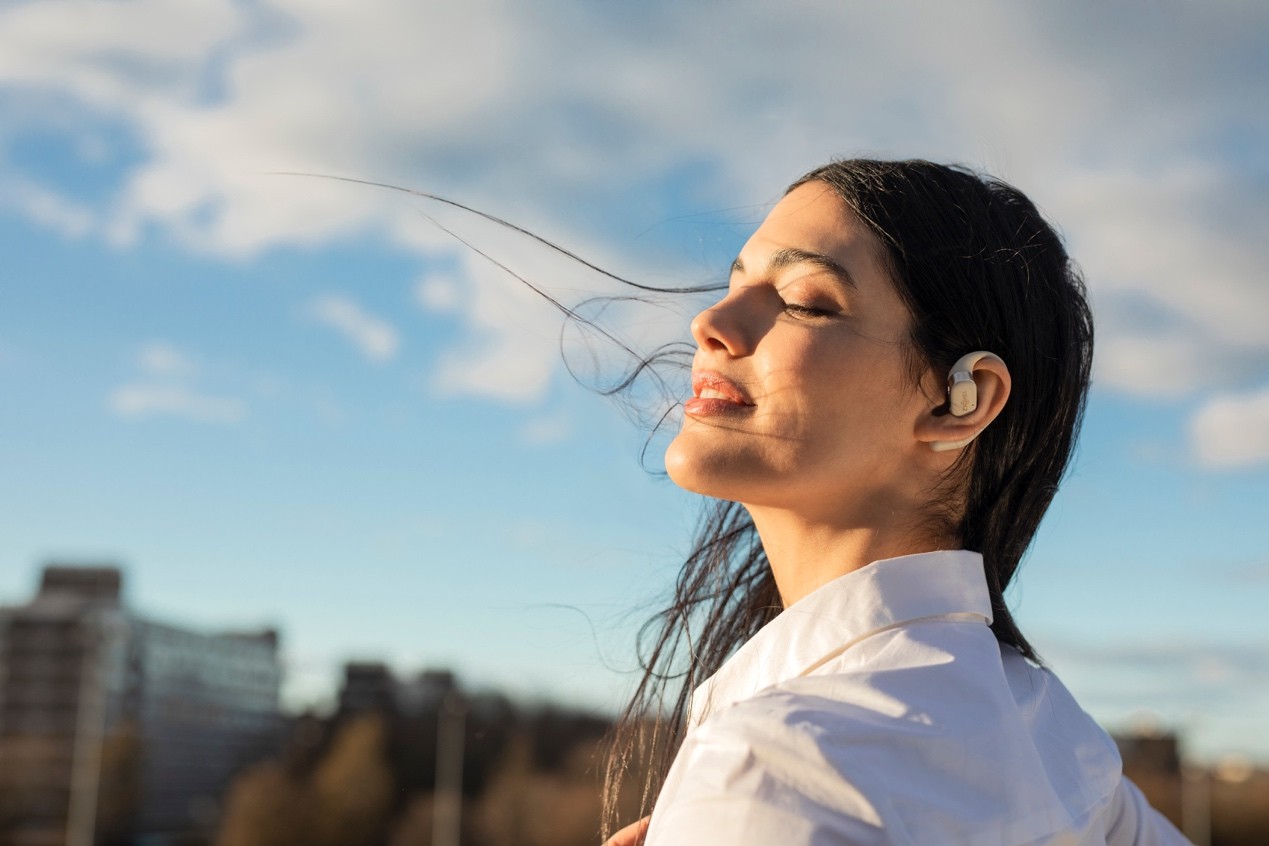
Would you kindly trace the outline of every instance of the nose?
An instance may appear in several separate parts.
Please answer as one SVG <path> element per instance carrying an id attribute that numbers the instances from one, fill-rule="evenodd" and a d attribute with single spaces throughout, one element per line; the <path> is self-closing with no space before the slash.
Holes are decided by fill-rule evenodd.
<path id="1" fill-rule="evenodd" d="M 722 351 L 733 357 L 741 357 L 751 353 L 754 345 L 753 328 L 745 318 L 744 305 L 734 293 L 712 306 L 698 313 L 689 326 L 692 335 L 701 351 Z"/>

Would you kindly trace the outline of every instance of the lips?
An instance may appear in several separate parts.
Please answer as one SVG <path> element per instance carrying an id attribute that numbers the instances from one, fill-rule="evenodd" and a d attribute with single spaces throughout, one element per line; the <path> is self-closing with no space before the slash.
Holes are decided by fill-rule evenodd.
<path id="1" fill-rule="evenodd" d="M 685 412 L 690 416 L 704 416 L 716 414 L 734 414 L 752 408 L 754 404 L 737 384 L 714 371 L 700 371 L 693 374 L 692 383 L 694 396 L 684 404 Z"/>

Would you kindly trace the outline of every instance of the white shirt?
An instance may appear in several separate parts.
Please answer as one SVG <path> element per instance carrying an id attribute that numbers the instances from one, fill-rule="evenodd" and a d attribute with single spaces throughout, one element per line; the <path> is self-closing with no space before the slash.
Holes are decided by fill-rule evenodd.
<path id="1" fill-rule="evenodd" d="M 655 805 L 646 846 L 891 846 L 1037 846 L 1041 844 L 1139 846 L 1189 843 L 1121 776 L 1121 761 L 1112 739 L 1083 711 L 1051 671 L 1034 666 L 1013 649 L 1000 646 L 989 628 L 991 608 L 980 554 L 958 551 L 926 553 L 879 561 L 830 582 L 794 604 L 762 629 L 693 694 L 688 732 Z"/>

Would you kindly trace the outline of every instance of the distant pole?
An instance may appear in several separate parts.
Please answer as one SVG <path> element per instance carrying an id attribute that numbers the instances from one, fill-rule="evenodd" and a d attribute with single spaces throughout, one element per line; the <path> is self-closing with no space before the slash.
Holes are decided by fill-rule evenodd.
<path id="1" fill-rule="evenodd" d="M 70 794 L 66 829 L 68 846 L 93 846 L 95 830 L 103 735 L 103 680 L 101 676 L 99 650 L 104 651 L 104 644 L 97 641 L 106 637 L 104 628 L 99 625 L 95 616 L 81 619 L 80 635 L 83 651 L 80 669 L 72 759 Z"/>
<path id="2" fill-rule="evenodd" d="M 1181 781 L 1181 820 L 1183 833 L 1196 846 L 1211 846 L 1211 775 L 1203 766 L 1189 763 L 1182 766 Z"/>
<path id="3" fill-rule="evenodd" d="M 438 712 L 436 774 L 434 796 L 432 846 L 460 846 L 462 789 L 466 706 L 460 694 L 452 692 L 447 694 L 442 701 Z"/>

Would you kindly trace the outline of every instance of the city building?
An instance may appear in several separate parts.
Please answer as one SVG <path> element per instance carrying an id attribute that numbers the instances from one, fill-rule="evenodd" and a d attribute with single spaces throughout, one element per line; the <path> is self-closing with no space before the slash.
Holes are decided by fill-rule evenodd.
<path id="1" fill-rule="evenodd" d="M 387 665 L 381 662 L 363 661 L 355 661 L 344 664 L 344 680 L 339 693 L 338 713 L 342 714 L 366 711 L 378 711 L 386 714 L 395 712 L 397 705 L 397 681 Z"/>
<path id="2" fill-rule="evenodd" d="M 224 788 L 235 770 L 267 750 L 280 726 L 278 699 L 280 679 L 277 632 L 205 634 L 144 619 L 128 610 L 122 599 L 122 574 L 118 568 L 51 566 L 44 569 L 39 591 L 27 605 L 0 607 L 0 841 L 18 846 L 90 846 L 93 842 L 175 844 L 214 826 Z"/>
<path id="3" fill-rule="evenodd" d="M 461 691 L 455 674 L 451 670 L 436 669 L 426 670 L 411 677 L 401 679 L 382 661 L 350 661 L 344 665 L 344 677 L 339 693 L 337 714 L 344 715 L 368 711 L 375 711 L 387 715 L 414 717 L 422 715 L 435 715 L 449 696 L 459 695 L 466 701 L 482 702 L 489 697 L 467 695 Z"/>

